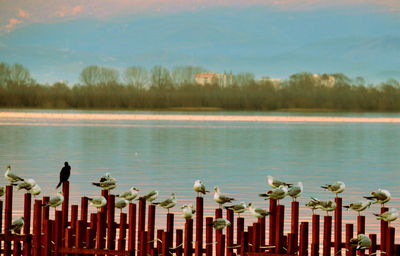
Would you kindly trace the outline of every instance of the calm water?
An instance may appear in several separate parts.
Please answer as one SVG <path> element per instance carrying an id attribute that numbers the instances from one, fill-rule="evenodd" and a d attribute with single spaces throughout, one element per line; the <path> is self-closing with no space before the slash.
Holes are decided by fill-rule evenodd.
<path id="1" fill-rule="evenodd" d="M 98 190 L 89 183 L 108 171 L 119 181 L 115 193 L 120 193 L 132 186 L 139 187 L 144 193 L 157 188 L 160 192 L 160 199 L 164 199 L 172 192 L 177 193 L 178 205 L 194 201 L 195 194 L 192 189 L 193 180 L 202 179 L 210 190 L 218 184 L 223 192 L 243 201 L 251 201 L 260 207 L 268 207 L 268 203 L 257 196 L 268 188 L 265 179 L 268 174 L 289 182 L 303 181 L 305 189 L 301 202 L 301 220 L 308 220 L 312 212 L 304 207 L 310 196 L 326 199 L 333 198 L 333 194 L 324 191 L 318 186 L 340 180 L 346 183 L 347 189 L 343 195 L 344 205 L 378 188 L 385 188 L 392 192 L 393 199 L 387 206 L 400 207 L 399 195 L 400 143 L 400 124 L 364 123 L 340 123 L 224 122 L 160 121 L 123 121 L 57 120 L 22 118 L 0 118 L 0 167 L 4 168 L 10 163 L 15 172 L 24 177 L 33 177 L 43 189 L 43 195 L 53 195 L 58 181 L 58 175 L 64 161 L 68 161 L 72 167 L 71 185 L 72 189 L 72 203 L 80 203 L 79 196 L 99 194 Z M 266 113 L 242 112 L 230 112 L 208 113 L 191 113 L 189 114 L 232 115 L 292 115 L 364 117 L 400 117 L 399 114 Z M 366 212 L 369 232 L 377 232 L 378 222 L 371 217 L 372 212 L 379 212 L 378 206 L 374 206 Z M 182 114 L 175 112 L 116 112 L 99 111 L 87 113 Z M 210 195 L 206 197 L 207 215 L 211 215 L 216 205 Z M 15 215 L 20 214 L 22 193 L 17 192 L 18 198 Z M 356 213 L 346 213 L 345 221 L 355 223 Z M 81 111 L 63 111 L 70 113 L 86 113 Z M 285 198 L 284 203 L 289 206 L 290 200 Z M 163 214 L 165 210 L 159 209 L 157 214 Z M 398 220 L 393 225 L 400 228 Z M 0 183 L 7 184 L 3 177 Z M 178 213 L 180 209 L 176 207 L 174 211 Z M 0 110 L 5 111 L 24 111 L 20 110 Z M 250 222 L 251 216 L 245 215 Z"/>

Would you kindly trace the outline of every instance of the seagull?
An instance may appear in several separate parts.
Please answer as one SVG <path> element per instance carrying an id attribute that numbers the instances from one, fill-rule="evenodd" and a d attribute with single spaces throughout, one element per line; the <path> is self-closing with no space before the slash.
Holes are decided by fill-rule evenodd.
<path id="1" fill-rule="evenodd" d="M 246 203 L 244 202 L 239 203 L 241 204 L 232 205 L 223 207 L 226 209 L 233 210 L 233 212 L 238 214 L 240 218 L 240 214 L 246 211 L 247 207 Z"/>
<path id="2" fill-rule="evenodd" d="M 89 202 L 90 202 L 90 204 L 98 209 L 98 211 L 107 204 L 107 201 L 105 197 L 101 196 L 93 198 L 91 198 L 87 197 Z"/>
<path id="3" fill-rule="evenodd" d="M 265 200 L 272 199 L 278 200 L 278 205 L 280 200 L 284 198 L 285 198 L 288 192 L 288 187 L 284 185 L 280 185 L 278 188 L 274 188 L 270 190 L 263 194 L 259 194 L 260 197 L 265 197 Z"/>
<path id="4" fill-rule="evenodd" d="M 253 216 L 257 218 L 262 218 L 267 216 L 271 213 L 270 212 L 261 208 L 256 208 L 251 204 L 253 203 L 249 203 L 248 206 L 248 208 Z"/>
<path id="5" fill-rule="evenodd" d="M 117 195 L 117 197 L 127 199 L 125 200 L 131 201 L 135 199 L 138 195 L 139 189 L 135 188 L 136 187 L 131 187 L 129 191 L 122 193 L 121 195 Z"/>
<path id="6" fill-rule="evenodd" d="M 299 181 L 297 185 L 291 185 L 293 186 L 289 187 L 288 191 L 288 194 L 291 198 L 292 196 L 293 201 L 296 201 L 296 198 L 300 196 L 302 194 L 303 190 L 303 184 L 304 183 L 300 182 Z"/>
<path id="7" fill-rule="evenodd" d="M 18 181 L 24 181 L 24 179 L 18 176 L 13 173 L 12 174 L 11 167 L 12 166 L 8 165 L 4 176 L 5 176 L 5 178 L 10 182 L 11 186 L 13 182 L 14 183 Z"/>
<path id="8" fill-rule="evenodd" d="M 230 220 L 229 222 L 227 219 L 222 218 L 218 218 L 214 220 L 212 224 L 213 224 L 213 226 L 216 230 L 220 230 L 223 229 L 228 226 L 231 226 Z"/>
<path id="9" fill-rule="evenodd" d="M 175 206 L 177 202 L 176 200 L 175 193 L 172 193 L 170 197 L 163 201 L 160 202 L 156 202 L 153 204 L 158 205 L 166 209 L 167 209 L 167 210 L 169 214 L 169 209 Z"/>
<path id="10" fill-rule="evenodd" d="M 310 202 L 309 200 L 309 202 L 305 204 L 305 206 L 311 209 L 313 214 L 314 214 L 314 211 L 319 208 L 317 208 L 319 200 L 315 198 L 312 197 Z"/>
<path id="11" fill-rule="evenodd" d="M 154 190 L 145 195 L 138 198 L 140 199 L 142 198 L 151 203 L 158 197 L 159 192 L 156 190 Z"/>
<path id="12" fill-rule="evenodd" d="M 67 163 L 69 162 L 65 162 L 63 167 L 60 172 L 60 180 L 56 188 L 57 189 L 61 186 L 64 181 L 68 181 L 68 180 L 70 176 L 71 166 Z"/>
<path id="13" fill-rule="evenodd" d="M 21 234 L 21 230 L 24 224 L 24 217 L 21 217 L 17 219 L 18 220 L 13 221 L 9 229 L 11 232 L 12 230 L 14 234 Z"/>
<path id="14" fill-rule="evenodd" d="M 378 190 L 371 192 L 371 196 L 365 196 L 364 198 L 368 199 L 373 201 L 373 203 L 380 203 L 382 207 L 383 207 L 386 202 L 390 201 L 391 197 L 391 195 L 389 191 L 384 189 L 378 189 Z"/>
<path id="15" fill-rule="evenodd" d="M 47 203 L 42 206 L 47 207 L 49 206 L 55 208 L 56 208 L 63 203 L 64 199 L 63 192 L 61 191 L 59 191 L 56 196 L 51 197 Z"/>
<path id="16" fill-rule="evenodd" d="M 371 201 L 363 200 L 362 201 L 358 201 L 348 204 L 350 205 L 342 206 L 348 210 L 350 209 L 351 210 L 357 211 L 359 216 L 360 216 L 360 212 L 365 210 L 366 209 L 371 206 L 372 202 Z"/>
<path id="17" fill-rule="evenodd" d="M 391 209 L 383 213 L 377 214 L 374 213 L 375 216 L 377 216 L 376 220 L 382 220 L 390 223 L 398 218 L 400 213 L 399 212 L 396 208 L 391 208 Z"/>
<path id="18" fill-rule="evenodd" d="M 344 182 L 340 181 L 338 181 L 334 183 L 329 185 L 327 184 L 320 187 L 327 190 L 328 190 L 336 194 L 336 197 L 338 197 L 338 194 L 343 192 L 345 190 L 345 186 Z"/>
<path id="19" fill-rule="evenodd" d="M 367 235 L 363 234 L 358 234 L 357 238 L 351 238 L 350 241 L 349 241 L 351 245 L 357 246 L 356 249 L 357 250 L 362 250 L 370 248 L 372 244 L 371 240 Z"/>
<path id="20" fill-rule="evenodd" d="M 41 189 L 39 185 L 37 184 L 35 184 L 35 186 L 31 188 L 28 192 L 31 193 L 36 199 L 36 195 L 39 195 L 41 193 Z"/>
<path id="21" fill-rule="evenodd" d="M 285 182 L 274 179 L 275 178 L 269 175 L 267 177 L 267 183 L 273 188 L 277 188 L 282 185 L 290 187 L 292 184 L 285 183 Z"/>
<path id="22" fill-rule="evenodd" d="M 316 201 L 316 208 L 327 212 L 326 213 L 329 217 L 329 211 L 334 211 L 336 208 L 336 203 L 332 201 L 326 200 L 325 201 L 316 199 L 317 198 L 312 198 L 312 200 Z"/>
<path id="23" fill-rule="evenodd" d="M 5 193 L 5 187 L 4 186 L 0 186 L 0 197 L 4 195 Z"/>
<path id="24" fill-rule="evenodd" d="M 117 200 L 115 203 L 115 208 L 121 209 L 120 210 L 121 214 L 122 213 L 122 209 L 126 207 L 129 203 L 129 201 L 125 199 L 122 198 L 122 199 Z"/>
<path id="25" fill-rule="evenodd" d="M 17 190 L 20 191 L 18 190 L 24 189 L 28 191 L 32 189 L 36 184 L 36 181 L 34 179 L 28 178 L 30 179 L 25 179 L 25 180 L 17 184 L 12 184 L 17 186 Z"/>
<path id="26" fill-rule="evenodd" d="M 229 197 L 228 197 L 222 194 L 221 193 L 219 187 L 215 186 L 217 187 L 214 187 L 214 201 L 218 203 L 220 208 L 221 208 L 222 205 L 226 203 L 230 203 L 232 201 L 236 199 Z"/>
<path id="27" fill-rule="evenodd" d="M 193 215 L 194 213 L 195 215 L 196 210 L 194 208 L 193 204 L 187 204 L 189 205 L 184 205 L 181 207 L 182 211 L 182 216 L 186 219 L 191 219 Z"/>
<path id="28" fill-rule="evenodd" d="M 92 184 L 98 187 L 102 188 L 102 190 L 110 190 L 115 188 L 116 186 L 116 179 L 112 177 L 111 177 L 110 173 L 106 173 L 105 175 L 101 177 L 99 182 L 92 182 Z"/>
<path id="29" fill-rule="evenodd" d="M 209 192 L 211 191 L 207 191 L 204 184 L 203 184 L 201 180 L 196 180 L 193 186 L 194 191 L 197 193 L 197 197 L 198 195 L 199 197 L 200 193 L 204 195 L 208 192 Z"/>

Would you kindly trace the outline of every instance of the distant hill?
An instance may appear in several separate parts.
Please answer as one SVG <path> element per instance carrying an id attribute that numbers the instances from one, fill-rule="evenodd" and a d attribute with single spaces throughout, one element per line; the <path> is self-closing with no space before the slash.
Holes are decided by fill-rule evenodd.
<path id="1" fill-rule="evenodd" d="M 217 8 L 200 11 L 166 15 L 136 16 L 103 20 L 85 19 L 49 24 L 29 24 L 0 37 L 0 61 L 11 63 L 18 62 L 27 66 L 38 81 L 53 82 L 59 80 L 77 81 L 81 69 L 88 65 L 95 64 L 115 67 L 121 70 L 130 65 L 140 65 L 150 68 L 154 65 L 160 64 L 170 68 L 177 65 L 199 65 L 213 71 L 252 72 L 257 76 L 286 77 L 293 73 L 305 71 L 317 73 L 328 72 L 342 72 L 350 76 L 362 76 L 371 81 L 381 81 L 390 78 L 400 79 L 400 19 L 380 13 L 371 13 L 337 10 L 321 10 L 317 12 L 282 12 L 261 7 L 247 9 Z"/>

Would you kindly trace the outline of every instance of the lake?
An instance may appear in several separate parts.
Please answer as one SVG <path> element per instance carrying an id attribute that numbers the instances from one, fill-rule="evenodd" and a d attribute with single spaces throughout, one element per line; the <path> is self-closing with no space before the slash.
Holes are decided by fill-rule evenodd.
<path id="1" fill-rule="evenodd" d="M 400 207 L 399 195 L 400 143 L 400 114 L 370 113 L 234 112 L 161 112 L 127 111 L 33 110 L 2 109 L 0 115 L 0 165 L 4 170 L 9 163 L 17 174 L 35 179 L 43 189 L 43 195 L 55 195 L 59 172 L 65 160 L 72 166 L 71 185 L 72 203 L 79 203 L 82 195 L 92 196 L 99 193 L 98 189 L 90 184 L 106 172 L 110 172 L 118 181 L 118 187 L 113 192 L 118 194 L 136 185 L 143 194 L 157 188 L 160 192 L 159 200 L 168 197 L 171 192 L 176 192 L 179 206 L 194 201 L 195 195 L 192 188 L 194 180 L 201 179 L 210 191 L 217 184 L 223 192 L 236 198 L 238 202 L 252 202 L 259 207 L 268 207 L 268 203 L 256 195 L 267 190 L 266 178 L 268 174 L 291 183 L 303 181 L 305 190 L 300 200 L 300 220 L 309 220 L 312 212 L 304 206 L 311 196 L 323 199 L 333 199 L 334 195 L 321 189 L 321 185 L 341 180 L 346 183 L 347 188 L 343 195 L 343 205 L 359 199 L 378 188 L 388 189 L 393 197 L 387 207 Z M 380 211 L 377 204 L 366 211 L 368 232 L 377 232 L 379 223 L 373 218 L 372 213 Z M 207 195 L 205 200 L 206 216 L 211 216 L 217 204 L 212 200 L 212 195 Z M 23 192 L 15 192 L 18 200 L 14 215 L 21 214 Z M 357 213 L 345 211 L 344 222 L 355 222 Z M 165 209 L 157 209 L 158 218 L 165 213 Z M 291 199 L 286 199 L 281 202 L 289 207 Z M 178 223 L 183 223 L 183 218 L 176 216 Z M 180 213 L 180 208 L 174 207 L 173 212 Z M 248 214 L 244 214 L 249 221 L 254 219 Z M 398 229 L 399 220 L 392 224 Z M 6 184 L 6 180 L 2 178 L 0 184 Z"/>

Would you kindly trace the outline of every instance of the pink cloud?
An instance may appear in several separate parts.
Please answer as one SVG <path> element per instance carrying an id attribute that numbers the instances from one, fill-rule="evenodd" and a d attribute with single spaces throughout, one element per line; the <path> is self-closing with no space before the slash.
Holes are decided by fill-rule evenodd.
<path id="1" fill-rule="evenodd" d="M 73 7 L 71 11 L 71 15 L 75 16 L 76 15 L 82 12 L 83 8 L 82 5 L 78 5 L 74 7 Z"/>
<path id="2" fill-rule="evenodd" d="M 26 18 L 30 16 L 30 15 L 31 14 L 26 11 L 22 9 L 18 9 L 18 11 L 17 16 L 21 18 Z"/>
<path id="3" fill-rule="evenodd" d="M 5 25 L 4 28 L 9 31 L 13 30 L 16 26 L 18 24 L 24 23 L 22 21 L 15 18 L 11 18 L 8 20 L 8 24 Z"/>

